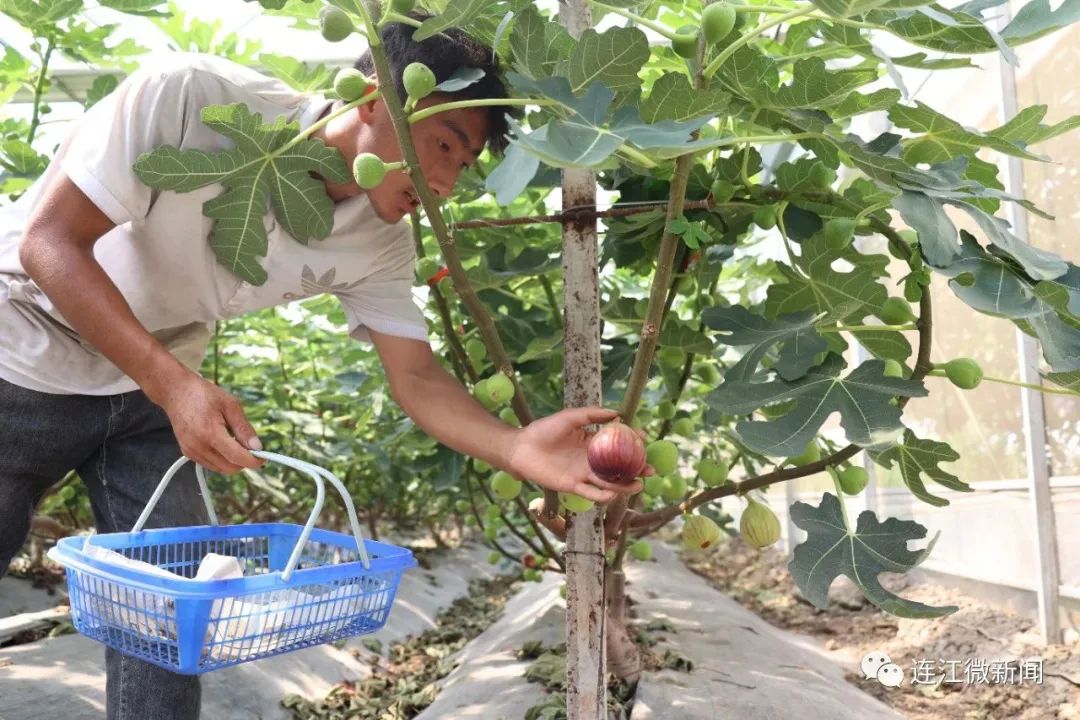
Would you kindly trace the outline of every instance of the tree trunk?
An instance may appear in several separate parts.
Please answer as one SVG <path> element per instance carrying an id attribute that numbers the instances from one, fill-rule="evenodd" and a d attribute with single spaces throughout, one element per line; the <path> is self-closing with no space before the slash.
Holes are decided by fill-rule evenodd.
<path id="1" fill-rule="evenodd" d="M 620 570 L 609 570 L 606 579 L 607 608 L 606 643 L 608 670 L 621 680 L 633 683 L 637 681 L 642 669 L 641 656 L 638 646 L 630 637 L 626 622 L 625 574 Z"/>
<path id="2" fill-rule="evenodd" d="M 569 720 L 600 720 L 606 717 L 607 691 L 605 662 L 604 559 L 601 508 L 597 506 L 588 512 L 572 515 L 568 527 L 566 561 L 567 595 L 567 714 Z M 601 395 L 600 328 L 596 220 L 591 219 L 563 223 L 564 314 L 564 400 L 567 407 L 599 405 Z M 595 205 L 595 174 L 589 171 L 564 169 L 562 184 L 562 208 L 587 208 Z M 558 20 L 576 39 L 591 24 L 591 15 L 585 0 L 561 0 Z"/>

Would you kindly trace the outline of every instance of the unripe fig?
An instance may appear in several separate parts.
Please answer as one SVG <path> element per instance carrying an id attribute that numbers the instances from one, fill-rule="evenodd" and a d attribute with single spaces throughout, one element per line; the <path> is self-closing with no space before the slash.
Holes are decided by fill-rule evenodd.
<path id="1" fill-rule="evenodd" d="M 695 373 L 702 383 L 708 386 L 715 386 L 719 384 L 721 379 L 719 371 L 714 365 L 708 364 L 698 364 L 695 369 Z"/>
<path id="2" fill-rule="evenodd" d="M 788 463 L 795 466 L 800 466 L 819 461 L 821 457 L 820 449 L 815 441 L 811 441 L 806 447 L 803 453 L 789 459 Z"/>
<path id="3" fill-rule="evenodd" d="M 883 373 L 884 377 L 890 377 L 901 378 L 904 376 L 903 367 L 899 362 L 893 359 L 887 359 L 885 362 L 885 367 Z"/>
<path id="4" fill-rule="evenodd" d="M 734 7 L 722 0 L 721 1 L 707 6 L 702 12 L 702 28 L 706 41 L 711 44 L 717 44 L 732 32 L 737 18 L 737 14 Z"/>
<path id="5" fill-rule="evenodd" d="M 718 542 L 722 535 L 720 527 L 711 519 L 700 515 L 689 515 L 685 519 L 682 535 L 682 546 L 688 550 L 702 550 L 710 548 Z"/>
<path id="6" fill-rule="evenodd" d="M 559 594 L 561 598 L 565 600 L 567 595 L 567 586 L 564 582 L 560 587 Z"/>
<path id="7" fill-rule="evenodd" d="M 643 479 L 644 492 L 649 495 L 654 497 L 658 497 L 662 495 L 666 482 L 663 477 L 656 475 L 652 475 Z"/>
<path id="8" fill-rule="evenodd" d="M 482 460 L 477 459 L 473 461 L 475 470 L 479 473 L 486 473 L 492 470 L 492 468 L 489 464 Z"/>
<path id="9" fill-rule="evenodd" d="M 647 460 L 648 464 L 652 466 L 656 474 L 663 476 L 673 474 L 677 466 L 678 450 L 674 443 L 667 440 L 658 440 L 650 443 L 646 448 Z"/>
<path id="10" fill-rule="evenodd" d="M 487 410 L 492 411 L 497 407 L 497 403 L 493 401 L 490 389 L 490 379 L 481 379 L 474 385 L 473 390 L 474 395 L 478 400 Z"/>
<path id="11" fill-rule="evenodd" d="M 782 402 L 762 407 L 758 410 L 765 419 L 774 419 L 782 416 L 788 413 L 795 405 L 795 400 L 787 400 Z"/>
<path id="12" fill-rule="evenodd" d="M 656 414 L 659 419 L 665 420 L 674 418 L 676 409 L 673 403 L 669 401 L 663 401 L 657 408 Z"/>
<path id="13" fill-rule="evenodd" d="M 464 513 L 469 511 L 470 507 L 469 502 L 463 499 L 460 499 L 455 502 L 455 510 L 460 513 Z"/>
<path id="14" fill-rule="evenodd" d="M 717 179 L 712 184 L 710 190 L 713 203 L 723 203 L 729 201 L 734 195 L 737 189 L 735 185 L 724 179 Z"/>
<path id="15" fill-rule="evenodd" d="M 475 363 L 477 363 L 486 357 L 486 348 L 482 340 L 474 337 L 468 340 L 465 344 L 464 348 L 469 359 Z"/>
<path id="16" fill-rule="evenodd" d="M 809 182 L 816 188 L 823 190 L 830 189 L 836 179 L 836 175 L 835 171 L 820 161 L 813 164 L 809 174 Z"/>
<path id="17" fill-rule="evenodd" d="M 728 466 L 724 462 L 708 458 L 702 458 L 698 465 L 698 473 L 704 483 L 710 487 L 716 487 L 724 485 L 727 481 L 729 470 Z"/>
<path id="18" fill-rule="evenodd" d="M 666 478 L 664 487 L 661 493 L 662 498 L 669 503 L 677 502 L 685 497 L 687 490 L 687 483 L 685 479 L 677 474 Z"/>
<path id="19" fill-rule="evenodd" d="M 402 75 L 403 84 L 410 99 L 414 102 L 418 101 L 429 95 L 434 90 L 437 83 L 435 75 L 428 66 L 420 62 L 413 62 L 406 66 Z"/>
<path id="20" fill-rule="evenodd" d="M 853 241 L 855 226 L 856 224 L 854 218 L 847 218 L 841 217 L 831 219 L 826 222 L 823 228 L 823 236 L 827 247 L 832 250 L 840 250 L 848 246 Z"/>
<path id="21" fill-rule="evenodd" d="M 572 493 L 567 493 L 561 492 L 558 493 L 560 504 L 563 508 L 571 512 L 577 513 L 586 512 L 594 506 L 595 502 Z"/>
<path id="22" fill-rule="evenodd" d="M 370 86 L 370 82 L 364 74 L 355 68 L 344 68 L 337 73 L 334 82 L 334 90 L 338 96 L 347 102 L 352 102 L 364 96 Z"/>
<path id="23" fill-rule="evenodd" d="M 527 569 L 523 571 L 523 580 L 531 582 L 542 582 L 543 574 L 541 571 L 534 569 Z"/>
<path id="24" fill-rule="evenodd" d="M 892 325 L 899 325 L 912 322 L 917 319 L 907 301 L 901 298 L 895 297 L 889 297 L 883 304 L 878 316 L 885 324 Z"/>
<path id="25" fill-rule="evenodd" d="M 642 561 L 647 561 L 651 559 L 653 553 L 651 545 L 646 540 L 637 540 L 628 547 L 631 555 L 635 560 Z"/>
<path id="26" fill-rule="evenodd" d="M 983 378 L 983 371 L 980 365 L 974 360 L 970 358 L 957 358 L 942 365 L 949 380 L 957 387 L 963 389 L 973 389 L 979 385 Z"/>
<path id="27" fill-rule="evenodd" d="M 495 495 L 503 500 L 511 500 L 518 496 L 521 490 L 522 483 L 505 471 L 499 471 L 494 476 L 492 480 L 492 490 Z"/>
<path id="28" fill-rule="evenodd" d="M 698 38 L 698 28 L 692 25 L 685 25 L 676 30 L 676 37 L 671 41 L 672 47 L 676 54 L 688 59 L 692 59 L 696 58 Z"/>
<path id="29" fill-rule="evenodd" d="M 489 541 L 493 541 L 497 539 L 497 528 L 489 525 L 484 530 L 484 534 L 485 538 Z"/>
<path id="30" fill-rule="evenodd" d="M 857 466 L 851 466 L 842 470 L 837 473 L 840 486 L 844 493 L 852 496 L 857 495 L 866 487 L 869 478 L 868 473 L 863 467 Z"/>
<path id="31" fill-rule="evenodd" d="M 496 504 L 492 503 L 485 508 L 485 517 L 490 521 L 495 521 L 500 519 L 501 513 L 500 507 Z"/>
<path id="32" fill-rule="evenodd" d="M 587 447 L 587 458 L 591 471 L 603 480 L 616 483 L 632 483 L 644 470 L 646 462 L 646 453 L 643 441 L 636 431 L 622 423 L 618 418 L 605 425 L 594 435 L 590 438 Z"/>
<path id="33" fill-rule="evenodd" d="M 511 400 L 514 394 L 514 385 L 510 378 L 503 373 L 499 372 L 488 379 L 488 385 L 487 389 L 490 394 L 493 401 L 496 405 L 500 405 Z"/>
<path id="34" fill-rule="evenodd" d="M 421 281 L 425 282 L 438 272 L 439 266 L 435 259 L 428 257 L 424 257 L 417 260 L 416 271 L 416 275 Z"/>
<path id="35" fill-rule="evenodd" d="M 690 418 L 684 417 L 677 420 L 676 419 L 672 425 L 672 431 L 677 435 L 689 438 L 695 435 L 697 429 L 695 423 Z"/>
<path id="36" fill-rule="evenodd" d="M 321 34 L 327 41 L 334 42 L 342 41 L 355 31 L 355 27 L 351 18 L 345 11 L 337 7 L 326 5 L 319 11 L 319 22 Z"/>
<path id="37" fill-rule="evenodd" d="M 657 358 L 660 364 L 664 367 L 673 370 L 678 370 L 682 368 L 685 361 L 685 354 L 681 349 L 670 347 L 662 347 L 657 353 Z"/>
<path id="38" fill-rule="evenodd" d="M 510 407 L 506 407 L 501 410 L 498 417 L 505 423 L 512 426 L 519 427 L 520 423 L 514 410 Z"/>
<path id="39" fill-rule="evenodd" d="M 406 15 L 414 9 L 416 0 L 391 0 L 391 7 L 392 11 L 402 15 Z"/>
<path id="40" fill-rule="evenodd" d="M 747 497 L 749 504 L 742 514 L 740 520 L 740 535 L 745 542 L 757 548 L 763 548 L 775 543 L 780 539 L 781 529 L 777 517 L 769 507 L 749 497 Z"/>
<path id="41" fill-rule="evenodd" d="M 769 230 L 776 226 L 777 218 L 776 207 L 772 205 L 762 205 L 757 208 L 753 215 L 753 222 L 759 227 L 765 230 Z"/>
<path id="42" fill-rule="evenodd" d="M 384 160 L 371 153 L 362 153 L 356 156 L 353 165 L 353 174 L 357 184 L 362 188 L 369 189 L 376 187 L 381 183 L 387 172 Z"/>
<path id="43" fill-rule="evenodd" d="M 488 556 L 488 560 L 489 564 L 494 565 L 498 564 L 502 557 L 500 553 L 496 551 L 492 551 Z"/>

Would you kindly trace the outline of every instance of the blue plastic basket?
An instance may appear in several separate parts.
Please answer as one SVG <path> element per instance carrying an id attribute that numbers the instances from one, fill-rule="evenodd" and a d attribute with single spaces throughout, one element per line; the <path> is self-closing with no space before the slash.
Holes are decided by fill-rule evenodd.
<path id="1" fill-rule="evenodd" d="M 48 554 L 66 569 L 73 625 L 80 633 L 120 651 L 178 673 L 194 675 L 347 637 L 372 633 L 385 625 L 403 572 L 417 563 L 408 549 L 362 538 L 351 497 L 337 478 L 322 468 L 274 453 L 256 452 L 258 456 L 299 469 L 313 478 L 317 492 L 315 506 L 306 524 L 268 523 L 220 526 L 211 504 L 202 467 L 196 473 L 212 525 L 146 530 L 142 528 L 168 483 L 188 458 L 180 458 L 163 478 L 131 532 L 63 538 Z M 313 528 L 325 497 L 324 478 L 332 483 L 342 496 L 353 529 L 352 535 Z M 237 558 L 243 571 L 243 578 L 195 581 L 196 570 L 209 552 Z M 87 543 L 159 568 L 137 568 L 106 562 L 88 551 Z"/>

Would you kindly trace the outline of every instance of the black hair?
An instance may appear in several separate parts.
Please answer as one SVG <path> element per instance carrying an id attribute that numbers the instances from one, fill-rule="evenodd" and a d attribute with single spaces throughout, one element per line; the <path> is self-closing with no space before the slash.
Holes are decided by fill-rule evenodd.
<path id="1" fill-rule="evenodd" d="M 499 61 L 491 49 L 458 28 L 450 28 L 422 41 L 414 41 L 412 37 L 416 28 L 400 22 L 388 22 L 381 28 L 380 35 L 389 63 L 394 83 L 400 98 L 406 98 L 402 77 L 404 68 L 414 62 L 421 62 L 432 70 L 437 82 L 441 83 L 463 67 L 477 68 L 484 71 L 484 77 L 460 90 L 446 94 L 457 100 L 478 99 L 500 99 L 510 97 L 500 76 Z M 487 144 L 492 153 L 501 154 L 508 144 L 507 135 L 509 128 L 506 118 L 507 113 L 517 117 L 522 117 L 521 108 L 513 106 L 491 106 L 484 109 L 488 111 L 488 131 Z M 374 61 L 368 49 L 353 66 L 369 77 L 375 77 Z M 431 16 L 419 11 L 409 12 L 409 17 L 422 21 Z"/>

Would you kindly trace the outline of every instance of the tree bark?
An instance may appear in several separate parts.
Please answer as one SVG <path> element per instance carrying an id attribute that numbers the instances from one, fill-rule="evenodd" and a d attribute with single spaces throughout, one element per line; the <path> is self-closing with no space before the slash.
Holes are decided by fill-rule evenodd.
<path id="1" fill-rule="evenodd" d="M 607 692 L 605 646 L 604 558 L 601 506 L 595 506 L 589 512 L 571 515 L 567 529 L 566 570 L 567 586 L 567 713 L 569 720 L 600 720 L 606 717 Z M 596 221 L 592 215 L 586 219 L 570 219 L 563 223 L 564 321 L 564 400 L 567 407 L 599 405 L 601 395 L 600 328 Z M 595 208 L 596 186 L 594 172 L 574 169 L 562 172 L 562 207 Z M 591 24 L 591 14 L 585 0 L 561 0 L 559 21 L 575 39 Z"/>

